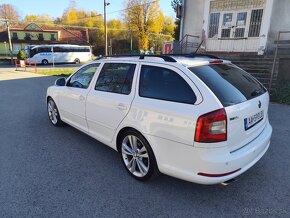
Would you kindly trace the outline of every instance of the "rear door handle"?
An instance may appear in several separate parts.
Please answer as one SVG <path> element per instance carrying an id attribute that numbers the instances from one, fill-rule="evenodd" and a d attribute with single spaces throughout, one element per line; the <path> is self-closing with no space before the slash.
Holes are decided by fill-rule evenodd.
<path id="1" fill-rule="evenodd" d="M 127 106 L 121 103 L 119 104 L 117 105 L 119 106 L 117 106 L 119 110 L 127 110 Z"/>
<path id="2" fill-rule="evenodd" d="M 79 98 L 80 101 L 84 101 L 85 99 L 86 98 L 82 95 L 80 95 Z"/>

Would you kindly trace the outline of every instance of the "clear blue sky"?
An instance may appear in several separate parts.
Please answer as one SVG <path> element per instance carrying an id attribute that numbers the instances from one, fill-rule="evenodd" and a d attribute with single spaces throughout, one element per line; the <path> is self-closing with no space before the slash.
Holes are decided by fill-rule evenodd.
<path id="1" fill-rule="evenodd" d="M 0 0 L 0 4 L 7 3 L 14 5 L 20 13 L 21 17 L 25 17 L 26 14 L 42 14 L 46 13 L 52 17 L 57 17 L 61 16 L 64 10 L 69 6 L 70 0 Z M 90 11 L 94 10 L 100 13 L 103 13 L 103 0 L 76 0 L 77 7 L 84 10 L 90 10 Z M 108 19 L 117 18 L 121 18 L 121 13 L 119 12 L 113 13 L 109 13 L 120 10 L 125 9 L 124 0 L 107 0 L 110 4 L 107 9 Z M 171 0 L 159 0 L 160 5 L 164 13 L 168 16 L 174 16 L 174 13 L 172 9 L 170 4 Z"/>

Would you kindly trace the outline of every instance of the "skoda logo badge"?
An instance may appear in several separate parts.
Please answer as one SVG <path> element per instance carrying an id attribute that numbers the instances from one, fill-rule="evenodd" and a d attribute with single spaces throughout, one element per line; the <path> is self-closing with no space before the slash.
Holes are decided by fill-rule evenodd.
<path id="1" fill-rule="evenodd" d="M 261 101 L 259 101 L 258 106 L 260 109 L 261 107 Z"/>

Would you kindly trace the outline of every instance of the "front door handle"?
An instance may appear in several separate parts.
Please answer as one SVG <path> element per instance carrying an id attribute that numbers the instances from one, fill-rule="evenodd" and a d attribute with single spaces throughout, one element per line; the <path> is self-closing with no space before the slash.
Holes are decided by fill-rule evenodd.
<path id="1" fill-rule="evenodd" d="M 127 106 L 121 103 L 119 104 L 117 105 L 119 106 L 117 106 L 119 110 L 127 110 Z"/>
<path id="2" fill-rule="evenodd" d="M 79 98 L 80 101 L 84 101 L 85 99 L 86 98 L 82 95 L 80 95 Z"/>

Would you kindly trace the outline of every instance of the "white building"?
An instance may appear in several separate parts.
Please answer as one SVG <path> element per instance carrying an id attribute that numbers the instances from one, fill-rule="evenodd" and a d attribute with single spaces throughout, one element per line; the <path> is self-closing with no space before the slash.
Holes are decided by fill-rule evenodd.
<path id="1" fill-rule="evenodd" d="M 221 53 L 235 52 L 236 53 L 252 53 L 261 54 L 273 52 L 274 44 L 277 39 L 279 31 L 290 31 L 290 0 L 183 0 L 183 5 L 181 21 L 181 30 L 180 37 L 181 39 L 187 35 L 200 36 L 199 40 L 204 42 L 202 46 L 206 52 Z M 290 34 L 284 34 L 281 39 L 290 40 Z"/>

